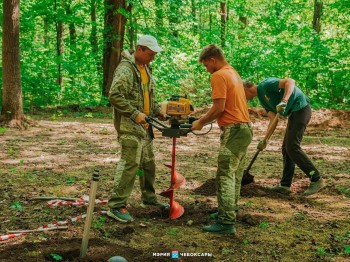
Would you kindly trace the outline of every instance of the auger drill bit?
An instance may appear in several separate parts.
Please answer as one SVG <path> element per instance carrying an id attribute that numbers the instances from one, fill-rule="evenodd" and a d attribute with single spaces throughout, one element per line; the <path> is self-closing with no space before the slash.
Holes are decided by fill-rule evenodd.
<path id="1" fill-rule="evenodd" d="M 185 179 L 182 175 L 175 171 L 175 161 L 176 155 L 175 157 L 176 145 L 176 137 L 173 137 L 172 156 L 172 158 L 171 165 L 165 165 L 171 169 L 171 183 L 170 187 L 166 190 L 160 193 L 160 195 L 165 197 L 170 198 L 170 207 L 169 214 L 171 219 L 176 219 L 183 215 L 184 211 L 184 208 L 179 203 L 174 200 L 174 194 L 175 196 L 174 190 L 178 188 L 185 183 Z"/>

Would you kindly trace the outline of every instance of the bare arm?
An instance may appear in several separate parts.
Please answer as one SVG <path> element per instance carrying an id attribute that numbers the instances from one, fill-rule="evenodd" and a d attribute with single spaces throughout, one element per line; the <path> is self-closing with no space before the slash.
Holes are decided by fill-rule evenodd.
<path id="1" fill-rule="evenodd" d="M 295 80 L 294 80 L 290 78 L 284 78 L 286 79 L 281 79 L 279 83 L 279 88 L 284 89 L 285 89 L 283 98 L 281 99 L 286 102 L 287 102 L 293 91 L 295 86 Z"/>
<path id="2" fill-rule="evenodd" d="M 210 122 L 216 119 L 224 112 L 225 104 L 226 99 L 221 98 L 219 99 L 214 99 L 213 101 L 213 105 L 207 113 L 199 119 L 193 122 L 192 125 L 192 129 L 195 130 L 201 130 L 205 124 Z"/>

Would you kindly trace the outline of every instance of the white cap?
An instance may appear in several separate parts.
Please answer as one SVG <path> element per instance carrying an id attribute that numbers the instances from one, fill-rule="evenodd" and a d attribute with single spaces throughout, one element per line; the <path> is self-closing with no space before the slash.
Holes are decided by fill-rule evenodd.
<path id="1" fill-rule="evenodd" d="M 159 52 L 163 51 L 163 49 L 159 46 L 157 41 L 156 38 L 150 35 L 144 35 L 140 37 L 137 43 L 137 45 L 145 46 L 147 47 L 151 50 L 158 53 Z"/>

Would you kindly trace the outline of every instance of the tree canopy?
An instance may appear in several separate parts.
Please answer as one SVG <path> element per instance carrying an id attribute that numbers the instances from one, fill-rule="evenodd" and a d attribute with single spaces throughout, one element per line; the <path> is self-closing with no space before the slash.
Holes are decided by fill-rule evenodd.
<path id="1" fill-rule="evenodd" d="M 135 47 L 136 38 L 142 34 L 150 34 L 155 36 L 165 51 L 158 55 L 152 65 L 157 82 L 159 100 L 163 100 L 174 94 L 189 94 L 194 104 L 198 106 L 211 102 L 208 74 L 197 60 L 201 48 L 212 43 L 221 45 L 231 65 L 236 68 L 242 77 L 258 82 L 269 76 L 288 77 L 295 79 L 299 87 L 310 97 L 313 108 L 350 108 L 350 58 L 348 50 L 350 49 L 350 15 L 349 0 L 336 1 L 300 0 L 237 0 L 161 0 L 149 1 L 127 0 L 132 9 L 120 8 L 116 11 L 126 18 L 124 48 Z M 104 19 L 106 10 L 111 7 L 101 0 L 84 1 L 78 0 L 31 0 L 21 2 L 20 33 L 20 49 L 21 75 L 24 108 L 27 112 L 36 107 L 43 107 L 76 104 L 83 106 L 93 106 L 107 103 L 107 99 L 102 95 L 103 85 L 102 57 L 106 39 L 103 34 L 107 31 Z"/>

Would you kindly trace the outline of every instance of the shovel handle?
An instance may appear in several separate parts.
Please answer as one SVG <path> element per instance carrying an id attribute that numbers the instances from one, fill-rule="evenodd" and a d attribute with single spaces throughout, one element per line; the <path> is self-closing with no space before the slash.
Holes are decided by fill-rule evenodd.
<path id="1" fill-rule="evenodd" d="M 257 157 L 261 151 L 259 150 L 257 150 L 254 156 L 250 162 L 247 168 L 244 172 L 244 173 L 248 173 L 251 168 Z"/>
<path id="2" fill-rule="evenodd" d="M 270 123 L 265 136 L 263 140 L 268 141 L 271 136 L 275 130 L 277 126 L 278 123 L 279 113 L 277 113 L 274 118 Z"/>

